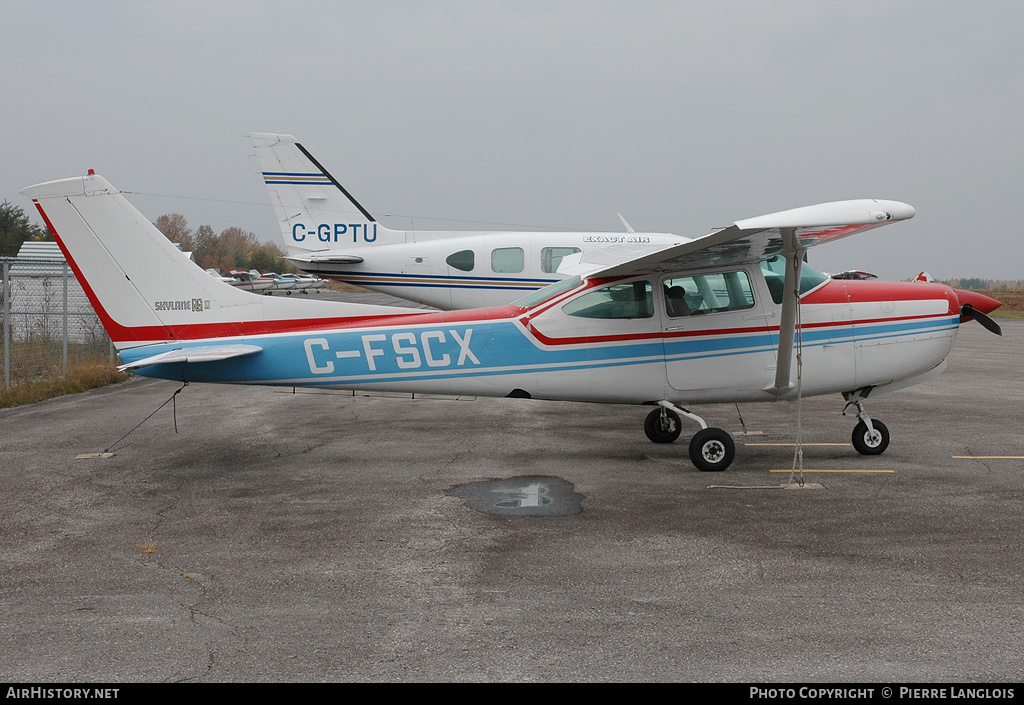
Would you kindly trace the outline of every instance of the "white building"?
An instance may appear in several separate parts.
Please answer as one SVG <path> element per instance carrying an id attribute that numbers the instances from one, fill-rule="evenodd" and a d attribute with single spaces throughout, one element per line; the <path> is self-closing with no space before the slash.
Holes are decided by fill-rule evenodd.
<path id="1" fill-rule="evenodd" d="M 55 242 L 28 242 L 24 242 L 17 256 L 10 264 L 10 320 L 12 342 L 36 339 L 63 340 L 66 325 L 68 342 L 92 344 L 106 340 L 106 335 L 85 293 Z"/>

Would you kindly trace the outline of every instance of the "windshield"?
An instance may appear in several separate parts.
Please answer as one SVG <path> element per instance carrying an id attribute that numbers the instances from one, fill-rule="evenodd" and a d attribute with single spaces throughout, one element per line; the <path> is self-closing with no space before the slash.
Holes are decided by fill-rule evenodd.
<path id="1" fill-rule="evenodd" d="M 574 276 L 536 290 L 512 302 L 512 305 L 524 308 L 528 308 L 534 306 L 555 296 L 570 290 L 580 285 L 581 281 L 581 276 Z"/>
<path id="2" fill-rule="evenodd" d="M 770 259 L 761 262 L 761 267 L 773 301 L 777 304 L 782 304 L 783 296 L 785 273 L 785 259 L 779 256 L 775 256 Z M 799 293 L 802 295 L 827 281 L 828 277 L 810 266 L 806 262 L 801 265 L 801 277 Z"/>

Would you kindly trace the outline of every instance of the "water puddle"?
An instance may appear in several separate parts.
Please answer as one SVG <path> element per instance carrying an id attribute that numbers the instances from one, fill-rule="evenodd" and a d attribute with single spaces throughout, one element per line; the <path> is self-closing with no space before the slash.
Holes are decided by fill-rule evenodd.
<path id="1" fill-rule="evenodd" d="M 470 508 L 487 514 L 503 516 L 568 516 L 580 513 L 584 496 L 574 491 L 574 485 L 560 478 L 547 476 L 527 476 L 470 483 L 452 488 L 447 494 L 464 499 Z"/>

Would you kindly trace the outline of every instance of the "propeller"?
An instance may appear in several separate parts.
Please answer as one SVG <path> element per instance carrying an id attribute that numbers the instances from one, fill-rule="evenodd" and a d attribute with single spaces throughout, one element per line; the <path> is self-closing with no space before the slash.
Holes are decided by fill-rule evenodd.
<path id="1" fill-rule="evenodd" d="M 961 324 L 970 319 L 975 320 L 988 330 L 998 335 L 1002 335 L 1000 326 L 991 318 L 987 315 L 1002 305 L 999 301 L 991 297 L 976 291 L 953 289 L 958 298 L 960 305 Z M 923 272 L 918 279 L 923 281 L 922 277 L 927 275 Z"/>
<path id="2" fill-rule="evenodd" d="M 961 306 L 960 311 L 962 318 L 971 318 L 975 320 L 985 328 L 991 332 L 1001 336 L 1002 334 L 1000 326 L 989 316 L 974 308 L 971 304 L 968 303 Z"/>

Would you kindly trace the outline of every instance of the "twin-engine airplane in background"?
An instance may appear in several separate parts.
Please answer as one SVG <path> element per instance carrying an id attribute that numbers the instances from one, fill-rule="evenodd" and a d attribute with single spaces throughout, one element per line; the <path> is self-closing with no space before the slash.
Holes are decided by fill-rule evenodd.
<path id="1" fill-rule="evenodd" d="M 564 258 L 616 244 L 680 244 L 690 239 L 662 233 L 635 233 L 626 223 L 627 233 L 548 232 L 396 231 L 380 225 L 318 161 L 292 135 L 249 133 L 278 221 L 289 261 L 305 273 L 348 283 L 445 310 L 505 305 L 523 295 L 565 278 L 557 271 Z"/>
<path id="2" fill-rule="evenodd" d="M 828 203 L 742 220 L 697 239 L 620 243 L 577 254 L 559 268 L 565 279 L 500 307 L 441 312 L 347 303 L 262 297 L 222 284 L 185 257 L 104 178 L 93 174 L 25 188 L 71 265 L 117 349 L 124 368 L 148 376 L 186 382 L 208 382 L 412 392 L 652 405 L 644 430 L 653 442 L 672 442 L 680 435 L 682 416 L 702 427 L 689 442 L 690 459 L 701 470 L 723 470 L 732 462 L 736 449 L 730 436 L 686 409 L 691 404 L 762 402 L 841 392 L 858 417 L 852 443 L 861 454 L 881 454 L 889 443 L 889 430 L 865 411 L 865 398 L 925 381 L 942 370 L 961 322 L 972 317 L 999 331 L 986 314 L 1000 304 L 993 299 L 935 283 L 829 279 L 803 263 L 805 249 L 914 216 L 914 208 L 896 201 L 862 200 Z"/>

